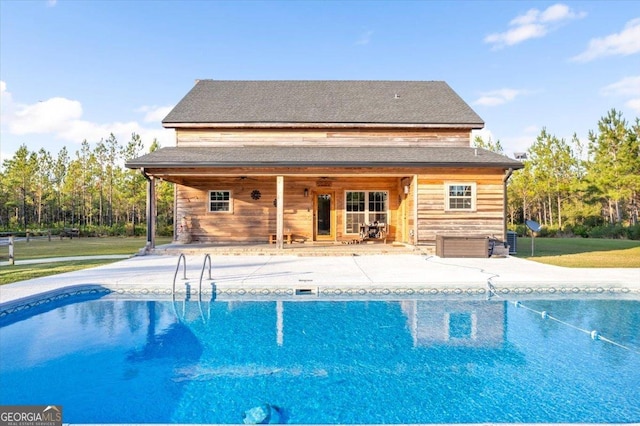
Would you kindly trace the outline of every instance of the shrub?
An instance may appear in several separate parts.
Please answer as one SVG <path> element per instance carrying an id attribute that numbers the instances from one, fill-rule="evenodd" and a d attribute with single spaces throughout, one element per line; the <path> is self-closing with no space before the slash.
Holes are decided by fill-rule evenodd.
<path id="1" fill-rule="evenodd" d="M 173 236 L 173 225 L 168 224 L 170 225 L 166 225 L 158 226 L 156 230 L 156 235 L 160 236 L 171 237 Z"/>
<path id="2" fill-rule="evenodd" d="M 523 224 L 519 224 L 514 226 L 509 227 L 509 230 L 516 232 L 519 237 L 523 237 L 528 235 L 529 232 L 527 227 Z"/>
<path id="3" fill-rule="evenodd" d="M 588 236 L 592 238 L 609 238 L 618 239 L 626 237 L 626 231 L 623 225 L 619 224 L 612 224 L 610 225 L 606 225 L 598 226 L 594 227 L 589 231 Z"/>
<path id="4" fill-rule="evenodd" d="M 640 224 L 636 224 L 636 225 L 629 226 L 626 230 L 627 236 L 628 239 L 633 240 L 640 240 Z"/>
<path id="5" fill-rule="evenodd" d="M 575 236 L 577 236 L 585 238 L 589 237 L 589 229 L 587 226 L 583 225 L 577 225 L 573 227 L 572 231 Z"/>

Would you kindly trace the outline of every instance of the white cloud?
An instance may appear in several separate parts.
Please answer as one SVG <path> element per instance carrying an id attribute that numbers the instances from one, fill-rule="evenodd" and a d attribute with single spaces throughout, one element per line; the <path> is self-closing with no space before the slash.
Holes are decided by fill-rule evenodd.
<path id="1" fill-rule="evenodd" d="M 505 89 L 501 89 L 482 93 L 480 98 L 473 102 L 477 105 L 488 106 L 498 106 L 514 100 L 517 96 L 522 95 L 528 93 L 528 91 L 515 89 L 503 88 Z"/>
<path id="2" fill-rule="evenodd" d="M 597 38 L 590 40 L 587 50 L 570 59 L 577 62 L 587 62 L 599 58 L 609 56 L 628 56 L 640 52 L 640 18 L 635 18 L 627 23 L 621 32 L 612 34 L 601 38 Z"/>
<path id="3" fill-rule="evenodd" d="M 174 106 L 166 106 L 162 107 L 154 106 L 142 106 L 134 111 L 145 113 L 144 122 L 159 123 L 167 116 Z"/>
<path id="4" fill-rule="evenodd" d="M 374 32 L 370 30 L 360 35 L 360 36 L 356 42 L 354 43 L 357 45 L 366 45 L 370 43 L 372 36 Z"/>
<path id="5" fill-rule="evenodd" d="M 625 105 L 640 115 L 640 75 L 636 76 L 626 77 L 625 78 L 602 88 L 600 92 L 603 96 L 607 96 L 627 98 L 631 98 L 625 104 Z"/>
<path id="6" fill-rule="evenodd" d="M 59 97 L 55 97 L 35 104 L 19 106 L 9 123 L 9 129 L 11 133 L 18 135 L 48 133 L 56 133 L 65 130 L 69 124 L 77 121 L 82 115 L 82 107 L 80 102 Z"/>
<path id="7" fill-rule="evenodd" d="M 606 96 L 640 96 L 640 75 L 624 78 L 601 89 L 601 93 Z"/>
<path id="8" fill-rule="evenodd" d="M 496 48 L 514 45 L 526 40 L 533 38 L 539 38 L 544 36 L 547 32 L 545 27 L 541 25 L 531 24 L 519 26 L 503 33 L 499 33 L 490 35 L 485 38 L 485 42 L 494 44 Z"/>
<path id="9" fill-rule="evenodd" d="M 566 20 L 580 19 L 586 16 L 586 12 L 576 12 L 571 10 L 567 5 L 561 4 L 556 4 L 551 6 L 541 13 L 540 18 L 541 22 L 547 23 L 548 22 L 554 22 Z"/>
<path id="10" fill-rule="evenodd" d="M 56 6 L 57 2 L 57 0 L 47 0 L 47 5 L 48 7 L 52 7 Z"/>
<path id="11" fill-rule="evenodd" d="M 577 19 L 582 19 L 587 13 L 574 11 L 566 5 L 558 3 L 553 5 L 542 11 L 535 9 L 531 9 L 524 14 L 516 17 L 509 22 L 510 29 L 503 32 L 491 34 L 485 37 L 484 42 L 493 45 L 493 49 L 498 49 L 508 46 L 514 45 L 530 39 L 543 37 L 558 26 L 567 21 Z"/>
<path id="12" fill-rule="evenodd" d="M 476 130 L 472 130 L 471 135 L 471 142 L 472 142 L 477 138 L 475 137 L 480 137 L 482 140 L 489 141 L 489 140 L 494 141 L 495 139 L 492 132 L 487 128 L 483 128 Z"/>
<path id="13" fill-rule="evenodd" d="M 625 105 L 629 108 L 633 110 L 638 114 L 640 115 L 640 98 L 636 98 L 638 99 L 632 99 L 626 102 Z"/>
<path id="14" fill-rule="evenodd" d="M 47 138 L 64 142 L 80 143 L 84 140 L 94 143 L 109 136 L 112 132 L 121 144 L 125 144 L 130 140 L 132 132 L 139 134 L 144 143 L 149 146 L 154 139 L 158 139 L 162 146 L 171 146 L 175 144 L 174 131 L 160 128 L 160 120 L 155 119 L 166 112 L 171 107 L 144 107 L 145 114 L 145 122 L 154 123 L 158 128 L 147 127 L 134 120 L 99 123 L 83 119 L 83 108 L 80 101 L 59 97 L 50 98 L 34 104 L 21 104 L 14 102 L 11 94 L 7 90 L 6 82 L 0 81 L 0 89 L 2 98 L 2 134 L 22 136 L 29 135 L 43 135 Z M 3 153 L 3 158 L 8 153 Z M 2 147 L 6 149 L 4 142 Z"/>

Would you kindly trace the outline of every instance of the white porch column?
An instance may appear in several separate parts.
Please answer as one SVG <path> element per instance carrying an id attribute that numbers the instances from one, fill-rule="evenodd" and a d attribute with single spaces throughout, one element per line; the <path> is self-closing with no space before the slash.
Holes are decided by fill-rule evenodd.
<path id="1" fill-rule="evenodd" d="M 277 313 L 276 320 L 276 341 L 278 346 L 282 346 L 284 338 L 283 323 L 283 302 L 284 301 L 280 300 L 276 302 L 276 315 Z"/>
<path id="2" fill-rule="evenodd" d="M 283 249 L 284 247 L 283 231 L 284 231 L 284 176 L 277 176 L 277 198 L 276 196 L 277 203 L 276 210 L 277 208 L 276 225 L 276 249 Z"/>

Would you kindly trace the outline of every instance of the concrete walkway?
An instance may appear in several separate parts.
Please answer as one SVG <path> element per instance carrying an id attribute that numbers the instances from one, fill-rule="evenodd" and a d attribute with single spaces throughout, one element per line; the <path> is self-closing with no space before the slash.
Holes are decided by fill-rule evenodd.
<path id="1" fill-rule="evenodd" d="M 320 296 L 351 295 L 368 296 L 389 295 L 484 294 L 490 290 L 503 295 L 528 295 L 577 293 L 600 294 L 621 294 L 640 299 L 640 268 L 614 269 L 562 268 L 511 257 L 478 259 L 454 259 L 414 254 L 346 256 L 245 255 L 241 256 L 211 255 L 211 279 L 208 278 L 208 264 L 203 273 L 204 254 L 186 256 L 186 269 L 183 261 L 177 274 L 178 255 L 157 255 L 139 256 L 93 268 L 0 286 L 0 304 L 6 303 L 71 286 L 98 285 L 123 296 L 157 295 L 165 297 L 172 294 L 175 274 L 176 293 L 198 294 L 202 275 L 202 292 L 232 295 L 295 295 L 298 290 Z"/>

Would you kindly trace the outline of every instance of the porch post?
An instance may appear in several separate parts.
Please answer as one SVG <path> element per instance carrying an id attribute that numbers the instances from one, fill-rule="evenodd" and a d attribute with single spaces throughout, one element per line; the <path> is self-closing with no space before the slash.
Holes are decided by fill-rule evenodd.
<path id="1" fill-rule="evenodd" d="M 514 171 L 511 167 L 505 171 L 505 175 L 503 179 L 503 231 L 502 240 L 507 242 L 507 231 L 508 231 L 507 227 L 508 205 L 508 181 Z"/>
<path id="2" fill-rule="evenodd" d="M 145 171 L 143 167 L 141 171 L 147 182 L 146 214 L 147 218 L 147 237 L 146 248 L 147 250 L 155 248 L 155 216 L 156 208 L 155 185 L 155 180 L 153 176 L 149 176 Z"/>
<path id="3" fill-rule="evenodd" d="M 412 215 L 413 213 L 413 228 L 412 230 L 414 235 L 413 240 L 413 245 L 417 246 L 419 241 L 418 239 L 419 219 L 418 212 L 419 200 L 418 175 L 413 175 L 413 195 L 414 199 L 413 210 Z"/>
<path id="4" fill-rule="evenodd" d="M 156 185 L 156 180 L 152 175 L 149 185 L 149 190 L 150 206 L 148 214 L 150 214 L 150 219 L 148 219 L 150 223 L 149 230 L 149 234 L 147 238 L 150 248 L 155 248 L 155 244 L 156 226 L 157 225 L 156 218 L 157 214 Z"/>
<path id="5" fill-rule="evenodd" d="M 276 210 L 277 208 L 276 225 L 276 249 L 283 249 L 284 247 L 283 233 L 284 227 L 284 176 L 277 176 L 277 196 L 276 198 L 277 202 Z"/>

